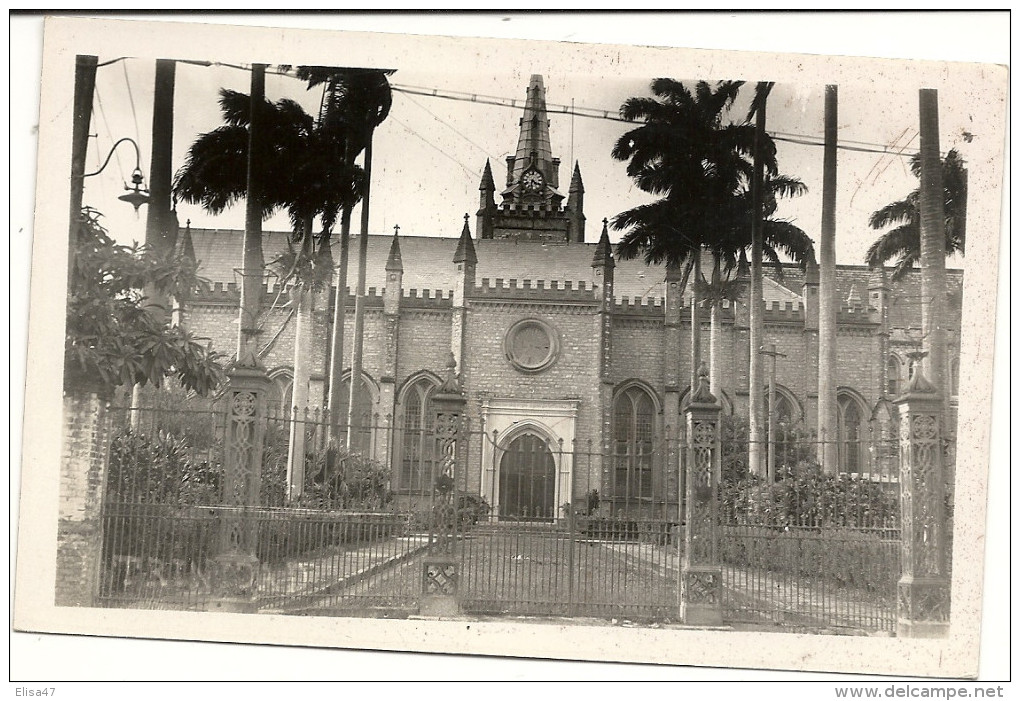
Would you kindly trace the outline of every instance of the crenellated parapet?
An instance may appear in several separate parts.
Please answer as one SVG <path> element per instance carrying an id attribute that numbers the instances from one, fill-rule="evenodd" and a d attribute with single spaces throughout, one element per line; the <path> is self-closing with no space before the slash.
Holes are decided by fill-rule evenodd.
<path id="1" fill-rule="evenodd" d="M 646 316 L 663 317 L 664 313 L 664 301 L 662 298 L 646 297 L 629 297 L 625 296 L 614 299 L 613 312 L 614 315 L 639 315 Z"/>
<path id="2" fill-rule="evenodd" d="M 418 308 L 450 308 L 453 304 L 453 290 L 407 289 L 402 290 L 401 307 Z"/>
<path id="3" fill-rule="evenodd" d="M 839 307 L 837 319 L 839 324 L 861 325 L 863 324 L 872 325 L 876 325 L 880 323 L 880 319 L 873 308 L 858 298 L 859 299 L 842 300 Z"/>
<path id="4" fill-rule="evenodd" d="M 552 203 L 533 202 L 531 203 L 503 203 L 499 205 L 498 209 L 501 214 L 508 215 L 517 215 L 522 217 L 535 218 L 558 218 L 567 211 L 566 207 L 556 205 Z"/>
<path id="5" fill-rule="evenodd" d="M 593 302 L 592 295 L 595 286 L 585 281 L 554 281 L 522 279 L 484 278 L 469 291 L 468 296 L 474 299 L 501 299 Z"/>
<path id="6" fill-rule="evenodd" d="M 805 307 L 801 302 L 788 300 L 783 301 L 777 300 L 766 300 L 764 304 L 764 313 L 763 318 L 768 323 L 780 323 L 787 322 L 791 323 L 795 322 L 800 323 L 804 323 Z"/>

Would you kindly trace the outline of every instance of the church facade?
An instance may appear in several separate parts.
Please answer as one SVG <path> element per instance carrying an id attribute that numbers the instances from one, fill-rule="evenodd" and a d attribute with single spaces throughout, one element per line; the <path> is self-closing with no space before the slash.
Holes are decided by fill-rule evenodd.
<path id="1" fill-rule="evenodd" d="M 497 518 L 562 517 L 564 506 L 597 490 L 608 513 L 675 514 L 680 464 L 664 446 L 680 434 L 691 375 L 691 295 L 673 270 L 615 258 L 604 221 L 595 229 L 586 225 L 581 167 L 574 163 L 565 190 L 550 142 L 542 78 L 532 75 L 515 155 L 508 157 L 499 188 L 489 163 L 484 168 L 477 211 L 447 236 L 369 236 L 363 373 L 354 446 L 388 467 L 396 494 L 419 489 L 433 459 L 421 445 L 433 395 L 446 375 L 451 354 L 466 398 L 471 428 L 479 437 L 469 445 L 470 479 L 465 488 L 485 497 Z M 840 302 L 837 343 L 840 472 L 866 473 L 874 458 L 865 445 L 877 425 L 888 426 L 890 399 L 904 388 L 909 372 L 907 353 L 920 347 L 920 274 L 914 271 L 892 284 L 882 271 L 838 265 L 836 286 Z M 817 423 L 818 269 L 785 266 L 781 275 L 768 270 L 764 288 L 765 344 L 775 346 L 776 420 L 810 431 Z M 333 292 L 316 293 L 311 325 L 300 333 L 288 291 L 268 281 L 260 325 L 259 358 L 273 380 L 278 402 L 289 406 L 294 382 L 307 383 L 310 408 L 323 407 L 328 376 Z M 227 354 L 236 341 L 241 231 L 187 229 L 182 237 L 212 285 L 189 298 L 182 312 L 188 328 Z M 767 389 L 749 386 L 749 310 L 746 297 L 720 306 L 713 331 L 707 307 L 702 309 L 701 358 L 713 364 L 714 387 L 726 414 L 746 417 L 750 393 Z M 949 270 L 949 358 L 956 377 L 962 273 Z M 354 297 L 349 291 L 345 320 L 345 367 L 351 367 Z M 286 232 L 265 234 L 266 260 L 286 249 Z M 293 377 L 296 345 L 314 368 L 306 378 Z M 353 255 L 348 280 L 357 279 L 357 261 Z"/>

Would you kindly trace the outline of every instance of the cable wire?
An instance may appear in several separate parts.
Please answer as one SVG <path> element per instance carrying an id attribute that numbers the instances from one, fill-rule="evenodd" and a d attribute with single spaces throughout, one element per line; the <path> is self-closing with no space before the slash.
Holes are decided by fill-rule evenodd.
<path id="1" fill-rule="evenodd" d="M 99 112 L 102 119 L 111 143 L 115 140 L 103 107 L 98 85 L 98 83 L 95 88 L 95 97 Z M 118 171 L 122 180 L 125 182 L 127 181 L 119 156 L 119 151 L 116 154 L 116 160 Z M 97 165 L 99 158 L 99 154 L 97 150 Z"/>
<path id="2" fill-rule="evenodd" d="M 393 120 L 411 134 L 421 140 L 429 146 L 440 153 L 447 158 L 455 162 L 472 178 L 480 178 L 481 174 L 472 169 L 459 160 L 452 156 L 446 151 L 434 144 L 426 138 L 402 121 L 398 119 L 391 114 L 389 118 Z"/>
<path id="3" fill-rule="evenodd" d="M 135 129 L 135 136 L 136 140 L 140 140 L 140 133 L 136 110 L 133 98 L 133 94 L 126 66 L 126 63 L 122 63 L 125 81 L 127 86 L 128 95 Z"/>

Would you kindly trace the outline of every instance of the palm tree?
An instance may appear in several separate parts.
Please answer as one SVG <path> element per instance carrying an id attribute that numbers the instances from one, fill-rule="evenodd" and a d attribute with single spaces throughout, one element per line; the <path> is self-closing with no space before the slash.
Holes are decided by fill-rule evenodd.
<path id="1" fill-rule="evenodd" d="M 865 260 L 870 267 L 881 267 L 891 260 L 896 259 L 892 280 L 899 279 L 916 264 L 920 262 L 921 240 L 920 188 L 909 193 L 904 199 L 893 202 L 874 212 L 869 219 L 869 224 L 873 229 L 880 230 L 893 227 L 884 233 L 868 248 Z M 942 179 L 944 195 L 945 233 L 945 249 L 947 254 L 964 253 L 965 243 L 967 192 L 967 170 L 958 152 L 954 149 L 949 151 L 941 163 Z M 921 178 L 921 162 L 920 153 L 911 158 L 910 167 L 915 177 Z"/>
<path id="2" fill-rule="evenodd" d="M 353 166 L 355 159 L 364 151 L 361 226 L 359 242 L 359 274 L 356 292 L 354 343 L 347 421 L 349 445 L 354 430 L 353 419 L 354 395 L 361 390 L 364 317 L 363 300 L 365 293 L 373 130 L 387 118 L 392 102 L 392 94 L 387 77 L 393 70 L 298 66 L 296 73 L 300 79 L 307 81 L 309 89 L 322 85 L 324 89 L 320 118 L 323 132 L 331 136 L 339 157 L 349 166 Z M 351 212 L 356 199 L 344 204 L 341 217 L 340 255 L 332 331 L 327 406 L 331 419 L 328 431 L 331 439 L 336 437 L 340 409 L 343 403 L 342 378 L 344 359 L 344 328 Z"/>
<path id="3" fill-rule="evenodd" d="M 745 123 L 724 123 L 723 119 L 734 101 L 743 82 L 697 83 L 692 90 L 679 81 L 661 78 L 651 82 L 653 97 L 628 98 L 619 112 L 628 121 L 644 120 L 644 124 L 620 136 L 611 154 L 618 160 L 629 160 L 627 171 L 641 189 L 662 198 L 618 214 L 613 220 L 613 228 L 626 231 L 616 251 L 622 259 L 642 256 L 650 264 L 664 263 L 684 270 L 684 280 L 692 269 L 700 271 L 700 251 L 734 228 L 740 193 L 745 192 L 754 172 L 750 156 L 754 146 L 755 128 Z M 692 330 L 696 333 L 699 328 L 697 286 L 692 311 Z M 776 170 L 773 148 L 762 162 L 772 173 Z M 698 365 L 698 347 L 692 344 L 692 381 Z"/>
<path id="4" fill-rule="evenodd" d="M 711 311 L 710 348 L 718 344 L 718 310 L 723 300 L 735 300 L 743 291 L 741 282 L 730 277 L 740 267 L 746 268 L 748 251 L 753 249 L 754 210 L 760 205 L 761 258 L 774 268 L 777 277 L 781 280 L 783 276 L 782 260 L 791 260 L 803 267 L 814 258 L 814 245 L 807 233 L 787 220 L 773 218 L 778 206 L 778 198 L 800 196 L 808 190 L 801 180 L 788 176 L 777 175 L 768 177 L 762 186 L 760 204 L 755 201 L 755 194 L 745 189 L 734 198 L 729 228 L 719 229 L 707 247 L 713 255 L 712 279 L 701 283 L 699 297 L 709 303 Z M 719 387 L 718 370 L 713 360 L 710 364 L 711 388 Z M 752 316 L 757 306 L 760 320 L 761 304 L 751 304 Z M 763 289 L 760 282 L 756 289 Z"/>
<path id="5" fill-rule="evenodd" d="M 362 179 L 358 170 L 336 156 L 335 138 L 293 101 L 285 99 L 272 103 L 263 98 L 258 121 L 262 138 L 257 140 L 253 156 L 259 172 L 261 211 L 263 219 L 281 207 L 287 209 L 292 225 L 289 252 L 274 263 L 283 282 L 294 280 L 298 341 L 295 345 L 293 405 L 302 410 L 307 402 L 307 341 L 300 340 L 310 332 L 311 291 L 323 282 L 328 285 L 332 269 L 329 259 L 329 231 L 343 206 L 357 197 Z M 174 192 L 178 199 L 199 204 L 212 213 L 219 213 L 246 194 L 248 182 L 245 173 L 249 150 L 249 131 L 252 120 L 251 100 L 247 95 L 222 89 L 220 103 L 226 125 L 199 137 L 189 151 L 185 164 L 175 177 Z M 292 487 L 300 494 L 304 479 L 300 473 L 303 451 L 303 431 L 294 421 L 291 444 Z M 324 232 L 316 249 L 312 226 L 316 216 L 321 218 Z"/>

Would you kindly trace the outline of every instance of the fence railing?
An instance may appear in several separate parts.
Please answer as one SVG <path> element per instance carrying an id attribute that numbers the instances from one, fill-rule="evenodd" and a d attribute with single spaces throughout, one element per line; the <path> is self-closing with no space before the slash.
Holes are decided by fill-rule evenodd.
<path id="1" fill-rule="evenodd" d="M 895 622 L 895 592 L 900 573 L 900 494 L 897 439 L 839 441 L 830 446 L 809 436 L 787 436 L 761 451 L 776 450 L 774 475 L 760 469 L 757 474 L 741 469 L 740 456 L 746 455 L 746 441 L 729 439 L 723 443 L 724 469 L 720 495 L 722 519 L 720 553 L 724 571 L 724 605 L 730 620 L 802 626 L 893 630 Z M 834 453 L 841 459 L 837 465 L 824 466 L 824 455 Z M 727 456 L 736 464 L 726 468 Z"/>
<path id="2" fill-rule="evenodd" d="M 348 449 L 346 424 L 331 424 L 327 412 L 285 412 L 271 406 L 263 417 L 259 501 L 240 510 L 223 507 L 226 413 L 213 403 L 187 408 L 114 409 L 104 520 L 102 599 L 114 605 L 200 609 L 209 594 L 208 567 L 217 554 L 224 519 L 243 517 L 249 546 L 259 561 L 257 605 L 272 610 L 413 609 L 421 587 L 416 562 L 441 543 L 462 562 L 461 595 L 466 611 L 674 617 L 679 603 L 677 576 L 683 552 L 683 493 L 687 440 L 682 430 L 665 426 L 645 440 L 621 433 L 604 446 L 585 439 L 564 443 L 533 430 L 485 431 L 465 420 L 459 437 L 458 466 L 449 485 L 440 484 L 437 439 L 429 424 L 404 429 L 387 417 L 365 417 L 353 435 L 365 437 Z M 895 616 L 895 585 L 900 573 L 899 447 L 896 438 L 870 436 L 836 442 L 837 466 L 823 465 L 824 445 L 806 432 L 782 429 L 758 452 L 771 459 L 755 470 L 748 465 L 748 441 L 738 428 L 724 426 L 719 504 L 724 615 L 727 620 L 891 630 Z M 293 432 L 304 432 L 304 482 L 297 497 L 288 482 Z"/>

